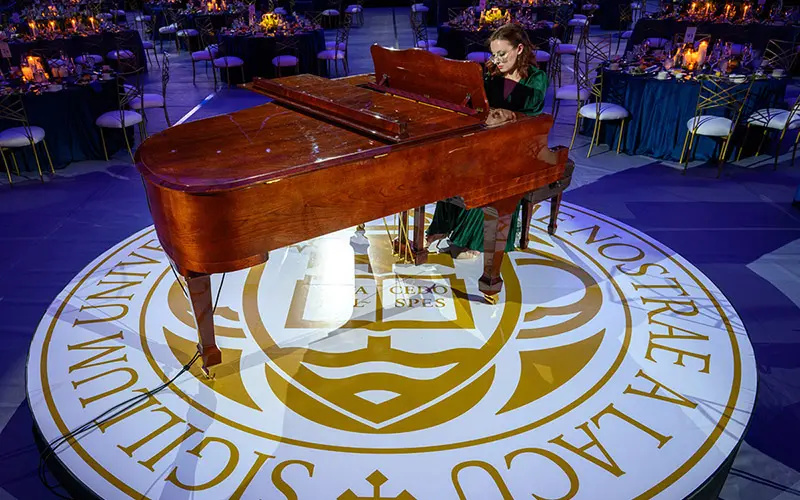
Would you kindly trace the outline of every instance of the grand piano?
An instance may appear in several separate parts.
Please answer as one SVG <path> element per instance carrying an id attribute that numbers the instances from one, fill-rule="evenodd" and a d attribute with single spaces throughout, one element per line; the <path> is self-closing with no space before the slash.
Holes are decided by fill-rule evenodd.
<path id="1" fill-rule="evenodd" d="M 552 189 L 559 193 L 570 172 L 566 148 L 549 149 L 547 139 L 552 123 L 552 116 L 519 117 L 502 123 L 492 122 L 479 64 L 445 59 L 420 49 L 392 50 L 374 45 L 371 49 L 376 74 L 330 80 L 307 74 L 269 80 L 257 79 L 248 87 L 274 99 L 266 104 L 165 129 L 146 140 L 136 152 L 136 165 L 142 177 L 158 237 L 176 272 L 183 276 L 196 322 L 204 371 L 223 361 L 215 342 L 210 274 L 236 271 L 266 262 L 270 251 L 396 213 L 406 220 L 408 211 L 415 210 L 414 227 L 400 235 L 399 249 L 407 249 L 416 264 L 425 263 L 424 212 L 427 203 L 446 199 L 468 208 L 482 207 L 485 213 L 483 269 L 478 288 L 491 303 L 502 288 L 500 273 L 512 213 L 522 199 L 524 223 L 530 223 L 532 197 Z M 551 205 L 551 233 L 554 229 L 560 193 Z M 527 243 L 524 225 L 522 247 Z"/>

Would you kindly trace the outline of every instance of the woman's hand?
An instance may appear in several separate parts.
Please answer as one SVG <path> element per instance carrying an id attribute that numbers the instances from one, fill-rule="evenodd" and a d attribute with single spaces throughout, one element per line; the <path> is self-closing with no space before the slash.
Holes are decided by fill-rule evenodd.
<path id="1" fill-rule="evenodd" d="M 516 117 L 515 113 L 509 110 L 500 108 L 494 108 L 490 110 L 490 111 L 488 116 L 486 120 L 486 125 L 491 126 L 501 124 L 510 121 L 514 121 Z"/>

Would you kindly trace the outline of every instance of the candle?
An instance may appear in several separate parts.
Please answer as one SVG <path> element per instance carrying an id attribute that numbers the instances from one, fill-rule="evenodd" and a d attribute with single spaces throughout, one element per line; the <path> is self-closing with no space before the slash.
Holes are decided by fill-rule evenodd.
<path id="1" fill-rule="evenodd" d="M 30 67 L 26 66 L 22 66 L 21 71 L 22 69 L 23 79 L 26 81 L 33 81 L 34 77 L 33 75 L 33 71 Z"/>
<path id="2" fill-rule="evenodd" d="M 711 4 L 707 2 L 706 5 L 706 15 L 708 15 L 710 11 L 711 5 Z"/>
<path id="3" fill-rule="evenodd" d="M 745 5 L 744 7 L 743 14 L 743 19 L 747 17 L 748 10 L 750 7 L 749 5 Z"/>
<path id="4" fill-rule="evenodd" d="M 89 17 L 90 24 L 92 29 L 94 30 L 95 28 L 94 22 L 94 18 L 93 17 Z"/>
<path id="5" fill-rule="evenodd" d="M 37 31 L 35 23 L 32 21 L 29 22 L 29 27 L 31 31 L 32 36 L 35 37 L 37 36 Z"/>
<path id="6" fill-rule="evenodd" d="M 76 30 L 76 21 L 75 19 L 71 19 L 71 23 L 73 31 L 74 30 Z"/>
<path id="7" fill-rule="evenodd" d="M 54 21 L 50 21 L 49 23 L 49 27 L 51 32 L 55 31 L 55 23 Z"/>
<path id="8" fill-rule="evenodd" d="M 706 57 L 708 45 L 708 41 L 704 41 L 700 43 L 699 48 L 697 54 L 697 62 L 700 67 L 704 64 Z"/>

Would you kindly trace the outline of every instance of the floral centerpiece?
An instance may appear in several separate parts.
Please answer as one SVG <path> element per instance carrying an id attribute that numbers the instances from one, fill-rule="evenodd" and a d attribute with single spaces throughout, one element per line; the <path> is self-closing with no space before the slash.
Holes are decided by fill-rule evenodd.
<path id="1" fill-rule="evenodd" d="M 262 18 L 258 25 L 267 33 L 272 33 L 280 29 L 284 28 L 286 24 L 280 14 L 276 14 L 273 12 L 262 14 Z"/>

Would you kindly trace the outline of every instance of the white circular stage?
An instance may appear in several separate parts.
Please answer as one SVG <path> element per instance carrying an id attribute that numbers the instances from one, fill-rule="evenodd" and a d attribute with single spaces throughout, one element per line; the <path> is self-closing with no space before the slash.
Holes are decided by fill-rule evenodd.
<path id="1" fill-rule="evenodd" d="M 505 285 L 497 305 L 485 304 L 478 289 L 482 260 L 454 260 L 447 254 L 431 254 L 427 265 L 394 265 L 387 228 L 380 219 L 367 225 L 366 234 L 347 230 L 273 252 L 267 264 L 225 276 L 214 319 L 223 360 L 211 381 L 200 374 L 199 361 L 167 388 L 57 451 L 59 461 L 82 485 L 101 498 L 432 499 L 578 499 L 685 498 L 716 473 L 742 439 L 756 396 L 756 372 L 752 349 L 739 317 L 719 290 L 693 266 L 654 240 L 616 221 L 574 205 L 563 204 L 557 236 L 547 235 L 549 208 L 545 202 L 534 214 L 530 250 L 509 252 L 501 270 Z M 192 357 L 197 340 L 190 308 L 151 227 L 119 243 L 85 268 L 54 301 L 37 330 L 28 357 L 27 390 L 34 419 L 45 440 L 51 441 L 120 403 L 170 380 Z M 215 298 L 221 276 L 213 276 Z"/>

